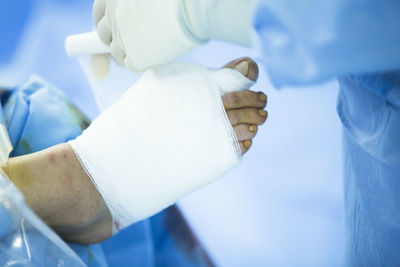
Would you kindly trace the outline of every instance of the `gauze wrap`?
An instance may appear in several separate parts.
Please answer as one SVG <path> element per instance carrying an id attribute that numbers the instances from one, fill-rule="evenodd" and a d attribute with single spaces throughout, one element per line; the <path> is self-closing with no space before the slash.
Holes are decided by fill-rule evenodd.
<path id="1" fill-rule="evenodd" d="M 238 164 L 241 154 L 238 142 L 221 100 L 221 95 L 227 92 L 245 90 L 254 83 L 233 69 L 212 70 L 200 65 L 185 63 L 173 63 L 160 66 L 145 72 L 139 81 L 134 85 L 115 103 L 101 114 L 82 135 L 70 143 L 86 171 L 102 196 L 112 215 L 117 231 L 150 216 L 169 206 L 188 193 L 213 181 Z"/>

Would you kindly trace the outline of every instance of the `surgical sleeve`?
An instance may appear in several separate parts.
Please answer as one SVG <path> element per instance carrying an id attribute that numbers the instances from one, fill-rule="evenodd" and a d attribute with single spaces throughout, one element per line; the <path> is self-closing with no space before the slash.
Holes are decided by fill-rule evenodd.
<path id="1" fill-rule="evenodd" d="M 350 73 L 360 73 L 386 71 L 400 68 L 400 1 L 396 0 L 379 1 L 369 0 L 340 0 L 332 1 L 310 0 L 306 1 L 286 0 L 276 1 L 260 0 L 254 16 L 254 26 L 257 33 L 257 41 L 266 67 L 273 83 L 278 87 L 286 85 L 299 85 L 307 83 L 316 83 L 337 76 Z"/>

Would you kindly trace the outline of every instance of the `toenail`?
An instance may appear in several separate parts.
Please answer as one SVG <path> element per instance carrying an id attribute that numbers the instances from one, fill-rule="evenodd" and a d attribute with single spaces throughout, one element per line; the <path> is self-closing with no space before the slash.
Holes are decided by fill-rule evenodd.
<path id="1" fill-rule="evenodd" d="M 243 75 L 247 77 L 249 73 L 249 68 L 250 66 L 248 61 L 246 60 L 244 60 L 242 61 L 235 66 L 235 69 L 238 71 Z"/>
<path id="2" fill-rule="evenodd" d="M 260 110 L 258 111 L 259 115 L 260 115 L 264 117 L 268 116 L 267 115 L 267 112 L 264 110 Z"/>
<path id="3" fill-rule="evenodd" d="M 259 93 L 259 99 L 260 101 L 265 102 L 267 100 L 267 96 L 263 93 Z"/>
<path id="4" fill-rule="evenodd" d="M 245 148 L 248 149 L 249 149 L 252 143 L 252 141 L 250 140 L 246 140 L 244 143 Z"/>
<path id="5" fill-rule="evenodd" d="M 253 133 L 256 131 L 256 127 L 253 125 L 252 124 L 249 128 L 249 131 Z"/>

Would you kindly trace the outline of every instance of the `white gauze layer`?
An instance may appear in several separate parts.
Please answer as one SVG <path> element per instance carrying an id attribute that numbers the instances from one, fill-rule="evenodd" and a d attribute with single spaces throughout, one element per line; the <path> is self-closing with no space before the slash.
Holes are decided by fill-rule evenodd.
<path id="1" fill-rule="evenodd" d="M 185 63 L 172 63 L 157 67 L 146 72 L 139 81 L 126 92 L 123 97 L 100 115 L 82 135 L 70 143 L 85 169 L 103 198 L 111 213 L 115 225 L 119 225 L 121 229 L 150 216 L 169 206 L 190 192 L 211 182 L 222 175 L 228 170 L 236 166 L 240 158 L 240 148 L 234 132 L 222 103 L 221 96 L 224 93 L 243 90 L 248 88 L 254 83 L 235 70 L 225 69 L 214 71 L 200 65 Z"/>

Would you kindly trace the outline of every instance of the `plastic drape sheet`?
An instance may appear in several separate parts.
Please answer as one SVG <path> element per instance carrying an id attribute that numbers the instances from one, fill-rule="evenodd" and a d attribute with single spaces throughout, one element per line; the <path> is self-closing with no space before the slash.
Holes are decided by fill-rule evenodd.
<path id="1" fill-rule="evenodd" d="M 32 77 L 27 83 L 16 89 L 12 95 L 8 97 L 9 93 L 3 94 L 3 99 L 7 98 L 5 106 L 5 117 L 14 148 L 13 154 L 17 156 L 37 151 L 65 140 L 59 138 L 73 138 L 82 131 L 85 123 L 77 117 L 77 112 L 59 91 L 52 89 L 51 85 L 44 83 L 40 78 Z M 4 173 L 0 171 L 0 266 L 86 266 L 83 262 L 66 243 L 61 240 L 48 226 L 41 221 L 25 203 L 23 196 Z M 42 132 L 37 130 L 48 124 L 51 116 L 54 127 L 46 131 L 45 139 Z M 58 133 L 58 128 L 64 129 L 63 136 Z M 65 116 L 63 120 L 58 119 L 60 114 Z M 46 108 L 54 111 L 45 113 Z M 70 116 L 76 116 L 73 120 Z"/>
<path id="2" fill-rule="evenodd" d="M 8 179 L 4 173 L 0 173 L 0 215 L 1 219 L 0 234 L 0 266 L 86 266 L 81 260 L 58 236 L 35 215 L 25 203 L 22 195 L 18 190 Z"/>

